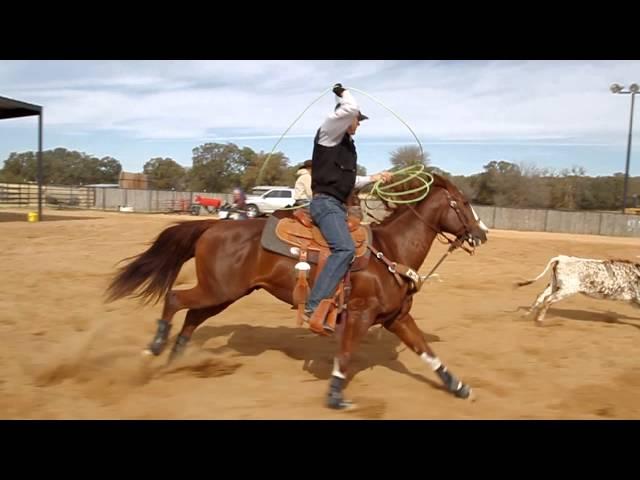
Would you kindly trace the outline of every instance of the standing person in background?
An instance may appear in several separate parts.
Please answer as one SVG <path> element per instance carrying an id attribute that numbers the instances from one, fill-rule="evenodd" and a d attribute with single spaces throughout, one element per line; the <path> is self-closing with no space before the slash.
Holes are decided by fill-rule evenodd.
<path id="1" fill-rule="evenodd" d="M 312 199 L 312 190 L 311 186 L 312 182 L 312 160 L 306 160 L 301 167 L 296 173 L 298 177 L 295 183 L 294 190 L 294 197 L 295 205 L 301 205 L 308 204 Z"/>

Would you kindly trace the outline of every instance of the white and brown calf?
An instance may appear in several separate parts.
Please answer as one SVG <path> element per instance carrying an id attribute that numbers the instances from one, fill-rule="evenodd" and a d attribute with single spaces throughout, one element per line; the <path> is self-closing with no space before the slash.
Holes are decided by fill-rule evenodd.
<path id="1" fill-rule="evenodd" d="M 540 279 L 551 267 L 552 271 L 551 279 L 545 290 L 540 294 L 530 309 L 529 313 L 536 311 L 536 322 L 542 322 L 550 305 L 561 300 L 578 293 L 594 298 L 615 300 L 629 302 L 636 306 L 640 306 L 640 264 L 624 260 L 599 260 L 560 255 L 551 259 L 543 272 L 534 279 L 517 283 L 518 286 L 528 285 Z"/>

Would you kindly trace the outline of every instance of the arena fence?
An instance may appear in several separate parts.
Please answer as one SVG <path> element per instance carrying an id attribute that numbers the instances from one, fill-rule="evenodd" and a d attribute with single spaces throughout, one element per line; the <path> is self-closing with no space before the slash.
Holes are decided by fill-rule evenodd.
<path id="1" fill-rule="evenodd" d="M 476 205 L 474 209 L 489 228 L 494 229 L 604 235 L 613 236 L 640 237 L 640 215 L 631 215 L 613 212 L 575 211 L 568 211 L 545 209 L 523 209 Z M 75 187 L 48 185 L 43 187 L 44 205 L 55 208 L 74 208 L 137 212 L 146 213 L 190 213 L 195 201 L 196 195 L 218 198 L 224 202 L 232 200 L 230 194 L 181 191 L 125 189 L 114 187 Z M 38 201 L 37 184 L 16 184 L 0 183 L 0 207 L 37 207 Z M 384 217 L 380 202 L 369 200 L 361 203 L 365 220 Z"/>

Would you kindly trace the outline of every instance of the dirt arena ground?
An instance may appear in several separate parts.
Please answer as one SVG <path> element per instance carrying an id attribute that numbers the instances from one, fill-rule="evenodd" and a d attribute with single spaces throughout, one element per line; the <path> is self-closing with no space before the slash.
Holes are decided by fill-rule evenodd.
<path id="1" fill-rule="evenodd" d="M 543 328 L 522 317 L 522 307 L 528 307 L 545 286 L 546 278 L 531 286 L 513 289 L 514 280 L 536 277 L 551 256 L 558 254 L 638 260 L 640 241 L 636 239 L 521 232 L 491 231 L 489 242 L 472 257 L 457 251 L 440 267 L 441 282 L 430 282 L 415 298 L 412 313 L 444 363 L 475 390 L 473 402 L 456 399 L 442 390 L 434 374 L 392 334 L 374 327 L 357 354 L 353 376 L 346 393 L 359 407 L 349 412 L 332 412 L 323 405 L 336 340 L 319 337 L 297 328 L 290 308 L 264 292 L 254 292 L 202 326 L 197 332 L 184 359 L 166 368 L 166 354 L 156 359 L 140 355 L 153 334 L 161 305 L 141 307 L 133 298 L 104 305 L 103 292 L 119 260 L 140 252 L 163 228 L 182 216 L 44 211 L 56 215 L 99 217 L 72 221 L 54 220 L 37 223 L 10 221 L 0 223 L 0 339 L 0 419 L 537 419 L 563 419 L 640 418 L 640 330 L 640 311 L 625 304 L 574 297 L 552 307 Z M 179 275 L 178 287 L 187 287 L 196 280 L 191 260 Z M 437 242 L 421 271 L 425 274 L 445 250 Z M 178 314 L 172 336 L 176 336 L 185 312 Z"/>

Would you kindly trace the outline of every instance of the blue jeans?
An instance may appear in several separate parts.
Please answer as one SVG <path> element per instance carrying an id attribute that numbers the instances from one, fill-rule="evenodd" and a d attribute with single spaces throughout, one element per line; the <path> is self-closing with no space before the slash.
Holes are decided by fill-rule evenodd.
<path id="1" fill-rule="evenodd" d="M 319 194 L 314 196 L 310 204 L 310 212 L 313 220 L 319 228 L 330 247 L 331 253 L 328 258 L 323 269 L 318 276 L 310 293 L 306 306 L 306 310 L 315 310 L 319 304 L 321 300 L 332 297 L 340 281 L 346 273 L 355 255 L 355 247 L 347 226 L 347 211 L 345 205 L 333 197 L 325 194 Z"/>

